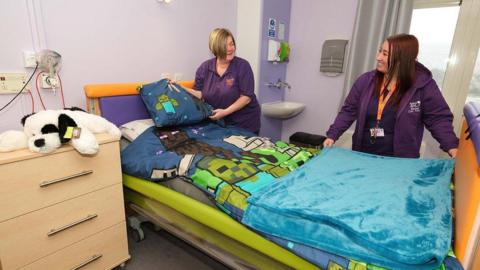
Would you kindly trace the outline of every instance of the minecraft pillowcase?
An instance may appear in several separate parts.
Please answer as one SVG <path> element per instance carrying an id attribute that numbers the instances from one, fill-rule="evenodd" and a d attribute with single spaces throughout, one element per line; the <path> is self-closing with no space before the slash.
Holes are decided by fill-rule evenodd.
<path id="1" fill-rule="evenodd" d="M 152 119 L 157 127 L 176 126 L 194 124 L 202 121 L 212 114 L 213 109 L 210 105 L 199 99 L 191 95 L 181 86 L 177 84 L 169 84 L 167 79 L 162 79 L 162 80 L 152 83 L 144 85 L 140 88 L 140 95 Z"/>

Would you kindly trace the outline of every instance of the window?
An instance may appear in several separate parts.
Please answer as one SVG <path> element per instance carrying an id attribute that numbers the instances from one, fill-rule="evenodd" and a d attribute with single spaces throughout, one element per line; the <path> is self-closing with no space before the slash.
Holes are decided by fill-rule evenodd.
<path id="1" fill-rule="evenodd" d="M 478 56 L 480 53 L 480 48 L 477 55 L 477 57 L 476 62 L 473 73 L 472 78 L 470 82 L 467 98 L 466 102 L 473 101 L 480 101 L 480 60 Z"/>
<path id="2" fill-rule="evenodd" d="M 442 86 L 447 66 L 460 8 L 457 4 L 457 6 L 437 7 L 417 8 L 413 10 L 410 33 L 416 36 L 419 41 L 420 48 L 419 52 L 418 61 L 430 69 L 437 84 L 442 88 Z"/>

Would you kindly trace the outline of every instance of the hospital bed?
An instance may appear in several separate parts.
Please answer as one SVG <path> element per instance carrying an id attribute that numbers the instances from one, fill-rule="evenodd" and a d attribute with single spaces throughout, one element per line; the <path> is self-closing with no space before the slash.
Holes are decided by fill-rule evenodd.
<path id="1" fill-rule="evenodd" d="M 181 193 L 163 185 L 124 174 L 123 179 L 125 190 L 125 196 L 128 206 L 147 220 L 177 236 L 232 268 L 239 269 L 319 269 L 317 266 L 250 230 L 227 215 L 204 200 L 195 196 L 186 196 L 185 193 L 196 193 L 191 191 Z M 478 180 L 478 165 L 473 141 L 464 132 L 468 126 L 466 121 L 463 129 L 455 171 L 455 238 L 454 251 L 460 261 L 468 269 L 480 269 L 480 260 L 477 254 L 478 225 L 477 210 L 480 199 L 480 190 Z M 101 115 L 119 126 L 130 121 L 149 117 L 138 94 L 138 88 L 142 83 L 124 83 L 115 84 L 86 85 L 84 89 L 87 97 L 87 107 L 90 112 Z M 183 86 L 192 87 L 192 82 L 183 82 Z M 471 138 L 476 138 L 474 130 L 470 130 Z"/>

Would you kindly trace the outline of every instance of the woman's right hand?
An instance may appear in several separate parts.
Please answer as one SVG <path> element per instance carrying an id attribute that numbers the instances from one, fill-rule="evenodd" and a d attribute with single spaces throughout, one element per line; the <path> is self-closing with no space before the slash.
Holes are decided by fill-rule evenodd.
<path id="1" fill-rule="evenodd" d="M 202 99 L 202 92 L 194 89 L 183 86 L 181 87 L 184 89 L 190 94 L 199 99 Z M 179 85 L 179 82 L 168 78 L 166 78 L 169 85 L 171 85 L 176 88 L 175 85 Z"/>
<path id="2" fill-rule="evenodd" d="M 325 147 L 332 147 L 335 142 L 333 139 L 329 138 L 328 138 L 324 140 L 323 145 Z"/>
<path id="3" fill-rule="evenodd" d="M 169 85 L 170 84 L 178 84 L 178 82 L 169 78 L 166 78 Z"/>

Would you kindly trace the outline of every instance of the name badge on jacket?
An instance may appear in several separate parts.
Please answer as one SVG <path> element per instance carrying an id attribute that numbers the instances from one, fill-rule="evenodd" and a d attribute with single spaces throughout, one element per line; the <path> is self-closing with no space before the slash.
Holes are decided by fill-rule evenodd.
<path id="1" fill-rule="evenodd" d="M 408 113 L 416 113 L 420 112 L 421 106 L 421 101 L 416 101 L 414 102 L 410 102 L 409 104 L 409 108 Z"/>
<path id="2" fill-rule="evenodd" d="M 382 128 L 375 127 L 370 129 L 371 137 L 383 137 L 385 136 L 384 131 L 384 129 Z"/>

